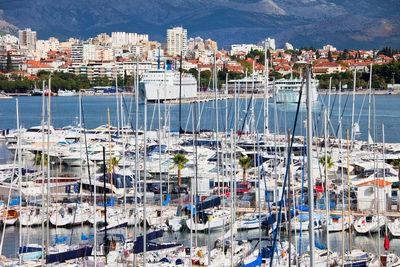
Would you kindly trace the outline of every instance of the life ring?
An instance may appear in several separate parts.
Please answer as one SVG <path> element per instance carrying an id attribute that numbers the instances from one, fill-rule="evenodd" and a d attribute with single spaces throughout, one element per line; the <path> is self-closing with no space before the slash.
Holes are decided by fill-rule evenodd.
<path id="1" fill-rule="evenodd" d="M 331 183 L 328 187 L 328 189 L 333 189 L 333 185 Z"/>
<path id="2" fill-rule="evenodd" d="M 143 165 L 141 163 L 139 166 L 139 170 L 143 170 Z"/>

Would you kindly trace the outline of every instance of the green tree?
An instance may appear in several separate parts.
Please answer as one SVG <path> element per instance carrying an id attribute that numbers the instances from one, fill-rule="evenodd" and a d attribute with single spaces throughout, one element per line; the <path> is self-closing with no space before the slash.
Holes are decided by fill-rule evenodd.
<path id="1" fill-rule="evenodd" d="M 39 166 L 42 164 L 42 155 L 43 154 L 39 153 L 35 155 L 34 165 Z M 47 154 L 44 154 L 44 165 L 47 166 L 48 164 L 48 159 Z"/>
<path id="2" fill-rule="evenodd" d="M 326 160 L 327 158 L 327 169 L 331 169 L 333 167 L 334 163 L 330 155 L 327 155 Z M 325 167 L 325 156 L 323 156 L 319 158 L 320 163 Z"/>
<path id="3" fill-rule="evenodd" d="M 197 81 L 198 79 L 198 70 L 195 68 L 190 68 L 188 71 L 188 73 L 192 74 L 194 78 L 195 77 Z"/>
<path id="4" fill-rule="evenodd" d="M 333 58 L 332 60 L 332 54 L 330 50 L 328 53 L 328 58 L 329 62 L 332 62 Z"/>
<path id="5" fill-rule="evenodd" d="M 112 157 L 110 162 L 110 160 L 109 159 L 106 163 L 108 166 L 107 172 L 110 173 L 115 173 L 115 167 L 118 166 L 119 162 L 120 162 L 121 158 L 117 159 L 116 157 Z"/>
<path id="6" fill-rule="evenodd" d="M 10 53 L 8 51 L 7 55 L 6 64 L 6 70 L 7 72 L 11 72 L 13 69 L 12 61 Z"/>
<path id="7" fill-rule="evenodd" d="M 177 167 L 178 169 L 178 186 L 181 186 L 181 170 L 185 168 L 186 168 L 186 164 L 188 161 L 188 160 L 184 155 L 180 154 L 176 154 L 173 158 L 173 160 L 174 166 L 170 169 L 174 169 L 172 168 Z"/>
<path id="8" fill-rule="evenodd" d="M 242 167 L 243 171 L 243 183 L 246 183 L 246 170 L 250 168 L 251 168 L 251 158 L 249 157 L 241 157 L 243 158 L 239 158 L 239 165 Z"/>
<path id="9" fill-rule="evenodd" d="M 203 88 L 209 88 L 209 86 L 211 79 L 211 71 L 207 70 L 203 70 L 205 71 L 201 71 L 200 74 L 201 81 L 200 82 L 201 84 L 199 85 Z"/>
<path id="10" fill-rule="evenodd" d="M 275 77 L 276 80 L 284 78 L 282 77 L 284 76 L 280 73 L 276 71 L 272 71 L 269 76 L 269 77 L 273 78 L 271 77 Z"/>

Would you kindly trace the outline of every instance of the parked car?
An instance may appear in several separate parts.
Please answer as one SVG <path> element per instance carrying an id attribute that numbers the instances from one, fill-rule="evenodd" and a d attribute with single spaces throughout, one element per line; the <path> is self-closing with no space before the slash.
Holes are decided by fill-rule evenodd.
<path id="1" fill-rule="evenodd" d="M 214 190 L 214 194 L 219 195 L 221 196 L 225 194 L 226 197 L 230 197 L 230 189 L 228 188 L 220 188 L 220 189 L 217 187 L 215 187 Z"/>
<path id="2" fill-rule="evenodd" d="M 241 194 L 248 193 L 252 188 L 251 183 L 247 182 L 245 183 L 241 182 L 243 183 L 238 183 L 236 188 L 236 192 L 237 194 Z"/>

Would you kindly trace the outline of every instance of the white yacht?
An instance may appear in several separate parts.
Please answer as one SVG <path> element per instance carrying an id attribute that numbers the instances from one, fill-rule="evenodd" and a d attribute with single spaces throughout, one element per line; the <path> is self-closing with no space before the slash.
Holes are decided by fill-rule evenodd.
<path id="1" fill-rule="evenodd" d="M 300 79 L 294 78 L 296 79 L 290 78 L 292 79 L 280 79 L 275 81 L 276 92 L 275 94 L 277 103 L 297 103 L 300 95 L 300 90 L 304 91 L 302 92 L 301 102 L 304 103 L 306 102 L 306 84 L 303 85 L 303 80 L 299 78 Z M 312 102 L 317 101 L 318 95 L 317 90 L 319 83 L 319 81 L 315 79 L 311 79 L 311 92 Z"/>
<path id="2" fill-rule="evenodd" d="M 76 93 L 75 90 L 62 90 L 60 89 L 57 94 L 59 96 L 75 96 Z"/>
<path id="3" fill-rule="evenodd" d="M 141 80 L 139 84 L 139 90 L 140 96 L 142 100 L 146 99 L 153 102 L 160 100 L 161 101 L 166 100 L 170 100 L 179 99 L 180 93 L 180 80 L 179 73 L 171 70 L 164 70 L 161 69 L 157 70 L 151 70 L 143 74 Z M 181 99 L 194 98 L 197 96 L 197 83 L 195 78 L 191 74 L 187 73 L 182 73 L 181 90 Z"/>

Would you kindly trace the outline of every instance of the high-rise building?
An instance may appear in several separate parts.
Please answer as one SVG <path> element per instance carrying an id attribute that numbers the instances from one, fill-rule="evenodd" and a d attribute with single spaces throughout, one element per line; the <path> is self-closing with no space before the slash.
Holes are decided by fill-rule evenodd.
<path id="1" fill-rule="evenodd" d="M 97 46 L 92 44 L 84 44 L 83 47 L 83 61 L 97 60 Z"/>
<path id="2" fill-rule="evenodd" d="M 83 44 L 79 43 L 73 43 L 71 47 L 71 57 L 72 61 L 83 61 Z"/>
<path id="3" fill-rule="evenodd" d="M 26 30 L 19 30 L 19 45 L 20 49 L 30 49 L 34 50 L 36 46 L 37 36 L 37 35 L 36 31 L 33 31 L 29 28 L 24 29 Z"/>
<path id="4" fill-rule="evenodd" d="M 182 27 L 173 27 L 175 28 L 168 29 L 167 32 L 167 53 L 172 56 L 176 56 L 181 54 L 181 52 L 183 56 L 186 56 L 187 48 L 187 30 Z"/>
<path id="5" fill-rule="evenodd" d="M 205 42 L 205 49 L 210 50 L 218 50 L 217 42 L 210 39 L 207 39 Z"/>
<path id="6" fill-rule="evenodd" d="M 265 39 L 264 43 L 263 41 L 265 49 L 270 49 L 275 50 L 276 48 L 275 41 L 276 40 L 268 37 L 269 38 Z"/>
<path id="7" fill-rule="evenodd" d="M 146 34 L 129 33 L 123 32 L 112 32 L 111 41 L 113 45 L 113 46 L 117 46 L 136 45 L 142 41 L 148 41 L 148 35 Z"/>

